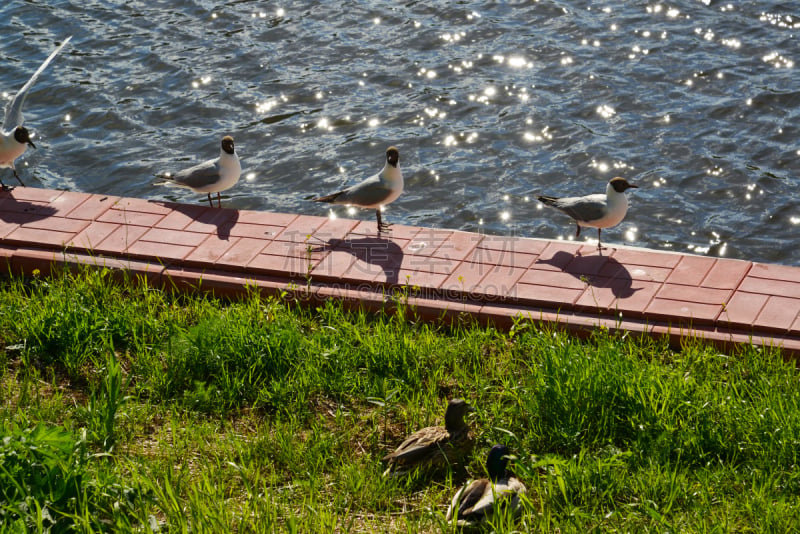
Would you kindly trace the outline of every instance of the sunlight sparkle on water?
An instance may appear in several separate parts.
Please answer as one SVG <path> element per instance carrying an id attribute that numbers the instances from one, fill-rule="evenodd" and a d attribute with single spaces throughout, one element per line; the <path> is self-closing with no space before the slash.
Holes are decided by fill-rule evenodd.
<path id="1" fill-rule="evenodd" d="M 213 77 L 209 76 L 203 76 L 199 80 L 193 81 L 191 85 L 192 85 L 193 88 L 199 88 L 200 84 L 205 85 L 211 82 Z"/>
<path id="2" fill-rule="evenodd" d="M 723 39 L 720 41 L 723 45 L 728 47 L 731 48 L 737 49 L 741 47 L 741 41 L 735 38 L 731 38 L 727 39 Z"/>
<path id="3" fill-rule="evenodd" d="M 532 67 L 532 63 L 528 62 L 524 57 L 518 56 L 513 56 L 508 58 L 507 62 L 509 66 L 513 68 Z"/>
<path id="4" fill-rule="evenodd" d="M 790 217 L 790 223 L 794 225 L 800 225 L 800 217 L 795 216 L 791 216 L 793 217 Z"/>
<path id="5" fill-rule="evenodd" d="M 782 28 L 790 28 L 795 29 L 800 28 L 800 22 L 796 22 L 791 15 L 783 15 L 775 13 L 768 13 L 762 12 L 759 20 L 763 22 L 768 22 L 772 25 Z"/>
<path id="6" fill-rule="evenodd" d="M 442 40 L 449 42 L 459 42 L 462 38 L 466 36 L 466 32 L 462 31 L 455 33 L 445 33 L 440 36 Z"/>
<path id="7" fill-rule="evenodd" d="M 273 98 L 269 100 L 256 104 L 256 112 L 259 114 L 267 113 L 268 112 L 278 105 L 278 99 Z"/>
<path id="8" fill-rule="evenodd" d="M 245 179 L 248 181 L 252 181 L 255 179 L 256 175 L 254 172 L 251 172 L 246 174 Z"/>
<path id="9" fill-rule="evenodd" d="M 777 52 L 772 52 L 761 59 L 765 62 L 771 64 L 776 68 L 792 68 L 794 64 L 793 60 L 787 58 L 781 55 Z"/>
<path id="10" fill-rule="evenodd" d="M 602 117 L 607 119 L 611 117 L 617 113 L 611 106 L 603 104 L 597 108 L 597 113 L 601 115 Z"/>
<path id="11" fill-rule="evenodd" d="M 509 220 L 510 218 L 510 212 L 508 211 L 504 211 L 500 213 L 500 216 L 501 220 L 505 222 Z"/>
<path id="12" fill-rule="evenodd" d="M 549 130 L 549 126 L 545 126 L 539 133 L 528 131 L 523 134 L 524 140 L 531 142 L 542 142 L 546 140 L 552 140 L 553 137 L 551 132 Z"/>

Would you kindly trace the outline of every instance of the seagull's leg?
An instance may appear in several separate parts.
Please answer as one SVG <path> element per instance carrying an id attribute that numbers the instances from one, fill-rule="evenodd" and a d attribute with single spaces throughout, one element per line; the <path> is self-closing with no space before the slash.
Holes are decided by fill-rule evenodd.
<path id="1" fill-rule="evenodd" d="M 14 189 L 13 187 L 8 186 L 0 180 L 0 186 L 2 186 L 2 191 L 10 191 Z"/>
<path id="2" fill-rule="evenodd" d="M 576 229 L 575 239 L 577 240 L 580 235 L 581 230 L 581 226 L 576 222 L 577 230 Z"/>
<path id="3" fill-rule="evenodd" d="M 12 170 L 14 175 L 22 186 L 24 187 L 25 185 L 20 178 L 17 173 L 14 167 L 12 165 Z M 3 186 L 4 188 L 6 187 L 4 186 Z"/>
<path id="4" fill-rule="evenodd" d="M 218 194 L 218 207 L 221 208 L 221 195 L 219 191 Z"/>
<path id="5" fill-rule="evenodd" d="M 208 200 L 209 202 L 211 207 L 213 208 L 213 203 L 210 193 L 208 193 Z"/>
<path id="6" fill-rule="evenodd" d="M 601 228 L 598 228 L 598 250 L 602 250 L 603 248 L 601 244 Z"/>
<path id="7" fill-rule="evenodd" d="M 383 232 L 389 232 L 391 224 L 390 223 L 386 223 L 382 221 L 381 210 L 380 208 L 376 209 L 376 213 L 378 229 L 378 236 Z"/>

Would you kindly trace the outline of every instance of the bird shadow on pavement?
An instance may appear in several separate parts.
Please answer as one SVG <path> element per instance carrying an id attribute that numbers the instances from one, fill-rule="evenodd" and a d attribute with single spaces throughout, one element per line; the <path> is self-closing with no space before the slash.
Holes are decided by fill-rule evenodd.
<path id="1" fill-rule="evenodd" d="M 554 266 L 566 273 L 596 288 L 609 289 L 616 298 L 621 299 L 630 297 L 642 288 L 632 288 L 633 280 L 627 268 L 611 256 L 593 255 L 581 255 L 559 250 L 550 258 L 536 262 Z"/>
<path id="2" fill-rule="evenodd" d="M 223 209 L 208 206 L 164 201 L 151 201 L 152 203 L 181 213 L 199 223 L 209 225 L 216 227 L 217 238 L 225 241 L 229 240 L 231 234 L 231 230 L 236 224 L 239 218 L 239 211 L 234 209 Z"/>
<path id="3" fill-rule="evenodd" d="M 343 239 L 335 238 L 327 240 L 324 244 L 314 248 L 313 252 L 330 251 L 339 251 L 348 253 L 355 257 L 358 261 L 351 266 L 348 273 L 353 272 L 353 277 L 358 277 L 359 268 L 365 276 L 365 281 L 374 274 L 367 265 L 379 267 L 385 275 L 385 284 L 397 284 L 399 279 L 399 272 L 402 264 L 403 254 L 401 247 L 392 240 L 378 237 L 363 237 L 355 239 Z M 362 262 L 360 267 L 358 262 Z"/>
<path id="4" fill-rule="evenodd" d="M 4 198 L 0 202 L 0 220 L 6 223 L 23 225 L 24 224 L 44 219 L 56 214 L 57 210 L 52 206 L 23 200 L 19 200 L 9 195 Z"/>

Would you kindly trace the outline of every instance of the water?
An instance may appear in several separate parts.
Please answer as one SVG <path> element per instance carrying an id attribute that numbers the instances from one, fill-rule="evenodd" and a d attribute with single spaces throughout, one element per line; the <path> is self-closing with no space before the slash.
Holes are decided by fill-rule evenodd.
<path id="1" fill-rule="evenodd" d="M 547 1 L 507 2 L 483 1 L 208 2 L 52 0 L 37 3 L 13 0 L 0 6 L 0 93 L 9 99 L 55 46 L 68 34 L 75 37 L 30 93 L 25 110 L 39 149 L 25 154 L 20 173 L 32 186 L 197 203 L 206 199 L 189 191 L 152 186 L 153 174 L 217 156 L 222 135 L 233 134 L 245 169 L 242 181 L 222 198 L 227 207 L 324 215 L 329 207 L 307 201 L 380 170 L 387 145 L 399 146 L 407 191 L 384 214 L 390 222 L 509 235 L 571 239 L 575 230 L 568 218 L 538 205 L 535 194 L 568 195 L 601 192 L 609 179 L 618 174 L 641 186 L 629 194 L 631 206 L 624 223 L 603 233 L 606 242 L 800 266 L 800 145 L 797 141 L 800 121 L 800 14 L 790 2 L 693 0 L 634 2 Z M 372 212 L 362 211 L 353 217 L 372 220 Z M 337 216 L 348 216 L 345 207 L 334 207 Z M 580 237 L 597 237 L 592 229 Z"/>

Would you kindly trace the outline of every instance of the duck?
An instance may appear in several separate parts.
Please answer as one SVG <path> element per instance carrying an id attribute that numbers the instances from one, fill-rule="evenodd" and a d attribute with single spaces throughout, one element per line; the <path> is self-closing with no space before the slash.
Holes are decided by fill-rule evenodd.
<path id="1" fill-rule="evenodd" d="M 455 520 L 459 527 L 475 527 L 490 519 L 496 510 L 501 506 L 509 506 L 514 514 L 520 510 L 520 496 L 526 493 L 526 486 L 506 470 L 509 457 L 509 450 L 505 445 L 497 444 L 489 450 L 486 461 L 486 470 L 489 477 L 474 480 L 461 487 L 452 498 L 446 516 L 448 522 Z"/>
<path id="2" fill-rule="evenodd" d="M 387 464 L 384 476 L 388 476 L 392 473 L 401 474 L 418 467 L 433 468 L 439 468 L 460 462 L 471 453 L 474 442 L 474 436 L 464 416 L 476 410 L 463 399 L 453 399 L 448 402 L 444 418 L 444 426 L 432 426 L 420 429 L 410 435 L 392 452 L 385 455 L 381 460 Z"/>

